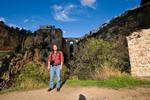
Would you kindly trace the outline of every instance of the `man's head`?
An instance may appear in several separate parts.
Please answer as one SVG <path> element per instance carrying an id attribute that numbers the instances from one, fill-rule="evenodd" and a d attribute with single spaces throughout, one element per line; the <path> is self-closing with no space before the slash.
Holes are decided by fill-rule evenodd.
<path id="1" fill-rule="evenodd" d="M 58 50 L 58 48 L 56 44 L 53 44 L 53 50 L 56 51 Z"/>

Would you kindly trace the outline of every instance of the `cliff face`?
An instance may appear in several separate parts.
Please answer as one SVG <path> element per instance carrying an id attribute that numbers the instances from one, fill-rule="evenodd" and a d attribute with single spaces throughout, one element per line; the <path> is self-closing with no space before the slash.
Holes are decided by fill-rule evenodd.
<path id="1" fill-rule="evenodd" d="M 40 36 L 42 41 L 40 42 L 49 43 L 46 45 L 48 45 L 50 49 L 52 49 L 52 45 L 50 44 L 54 44 L 54 43 L 58 45 L 58 48 L 62 50 L 63 49 L 62 46 L 63 33 L 61 29 L 57 28 L 50 26 L 52 27 L 44 28 L 39 28 L 41 29 L 37 30 L 36 35 L 36 40 L 34 41 L 38 41 L 38 39 Z"/>
<path id="2" fill-rule="evenodd" d="M 138 8 L 131 10 L 127 11 L 120 16 L 117 17 L 112 19 L 109 23 L 106 23 L 101 26 L 98 31 L 88 35 L 87 38 L 93 37 L 106 39 L 107 40 L 116 40 L 121 43 L 126 43 L 126 36 L 127 36 L 131 33 L 138 30 L 142 29 L 146 29 L 150 27 L 150 19 L 149 21 L 150 15 L 150 4 L 145 4 L 147 5 L 144 5 Z"/>
<path id="3" fill-rule="evenodd" d="M 14 35 L 13 33 L 15 29 L 11 28 L 7 26 L 2 22 L 0 22 L 0 50 L 12 50 L 16 48 L 18 43 L 17 39 L 17 35 L 16 37 L 14 32 Z"/>
<path id="4" fill-rule="evenodd" d="M 63 36 L 62 34 L 62 30 L 58 28 L 49 27 L 45 28 L 41 28 L 37 30 L 37 31 L 33 33 L 29 31 L 22 29 L 10 27 L 6 25 L 4 24 L 6 23 L 0 22 L 0 51 L 2 51 L 11 50 L 9 51 L 18 50 L 18 51 L 21 50 L 28 49 L 33 47 L 36 46 L 38 47 L 43 45 L 44 43 L 44 46 L 47 45 L 47 48 L 51 49 L 51 44 L 55 43 L 58 44 L 59 49 L 62 49 L 62 40 Z"/>

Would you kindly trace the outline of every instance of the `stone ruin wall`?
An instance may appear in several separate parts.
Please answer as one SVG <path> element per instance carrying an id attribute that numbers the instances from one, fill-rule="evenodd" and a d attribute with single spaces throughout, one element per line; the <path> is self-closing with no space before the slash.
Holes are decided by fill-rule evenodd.
<path id="1" fill-rule="evenodd" d="M 150 28 L 148 29 L 144 29 L 140 31 L 134 32 L 130 35 L 127 37 L 128 45 L 129 54 L 131 67 L 131 75 L 136 76 L 150 76 Z"/>

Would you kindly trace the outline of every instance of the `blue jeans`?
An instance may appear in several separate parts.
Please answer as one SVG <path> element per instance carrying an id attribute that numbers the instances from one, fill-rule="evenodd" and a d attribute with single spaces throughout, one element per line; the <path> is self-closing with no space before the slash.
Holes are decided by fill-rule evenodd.
<path id="1" fill-rule="evenodd" d="M 53 89 L 54 83 L 54 77 L 56 73 L 57 82 L 56 80 L 57 84 L 56 82 L 56 88 L 60 88 L 60 65 L 54 66 L 51 65 L 50 70 L 50 84 L 49 84 L 51 89 Z"/>

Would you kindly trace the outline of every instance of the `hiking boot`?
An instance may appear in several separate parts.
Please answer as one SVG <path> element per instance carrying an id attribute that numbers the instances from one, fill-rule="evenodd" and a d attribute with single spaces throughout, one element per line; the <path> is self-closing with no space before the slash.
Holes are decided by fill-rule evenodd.
<path id="1" fill-rule="evenodd" d="M 51 89 L 50 87 L 47 91 L 49 92 L 53 90 Z"/>
<path id="2" fill-rule="evenodd" d="M 60 88 L 57 88 L 56 91 L 59 92 L 60 90 Z"/>

